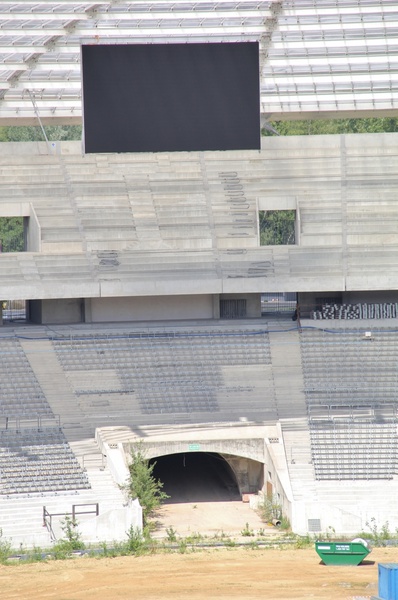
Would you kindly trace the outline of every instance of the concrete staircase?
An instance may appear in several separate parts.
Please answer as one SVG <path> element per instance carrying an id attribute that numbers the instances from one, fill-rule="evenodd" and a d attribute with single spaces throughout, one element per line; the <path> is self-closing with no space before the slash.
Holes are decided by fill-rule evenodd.
<path id="1" fill-rule="evenodd" d="M 63 370 L 55 354 L 50 340 L 46 339 L 36 340 L 22 339 L 21 345 L 26 355 L 44 394 L 54 414 L 60 416 L 60 422 L 68 441 L 73 441 L 77 439 L 93 439 L 95 431 L 89 421 L 87 421 L 76 400 L 76 397 L 70 387 Z"/>
<path id="2" fill-rule="evenodd" d="M 299 418 L 297 419 L 284 419 L 280 420 L 285 448 L 288 468 L 293 495 L 295 501 L 309 499 L 313 500 L 317 493 L 317 484 L 315 480 L 311 454 L 310 436 L 307 418 Z"/>
<path id="3" fill-rule="evenodd" d="M 304 392 L 304 386 L 301 362 L 301 356 L 298 330 L 294 329 L 287 330 L 292 324 L 287 322 L 280 326 L 285 327 L 286 331 L 280 330 L 274 332 L 270 331 L 269 336 L 271 350 L 272 368 L 278 415 L 279 419 L 292 418 L 304 418 L 307 414 Z"/>

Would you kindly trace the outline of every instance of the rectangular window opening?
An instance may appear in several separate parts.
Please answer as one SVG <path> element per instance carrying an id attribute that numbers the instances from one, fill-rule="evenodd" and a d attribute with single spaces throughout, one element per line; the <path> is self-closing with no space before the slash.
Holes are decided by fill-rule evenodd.
<path id="1" fill-rule="evenodd" d="M 3 323 L 10 323 L 22 321 L 25 322 L 27 319 L 26 300 L 1 300 L 1 315 Z"/>
<path id="2" fill-rule="evenodd" d="M 25 221 L 24 217 L 0 217 L 0 253 L 25 252 Z"/>
<path id="3" fill-rule="evenodd" d="M 260 246 L 277 245 L 294 245 L 296 242 L 295 226 L 296 220 L 296 210 L 269 210 L 267 211 L 259 211 L 259 219 L 260 241 Z"/>
<path id="4" fill-rule="evenodd" d="M 247 313 L 246 308 L 246 299 L 225 299 L 220 301 L 220 318 L 231 319 L 245 318 Z"/>
<path id="5" fill-rule="evenodd" d="M 269 292 L 261 294 L 261 311 L 262 315 L 279 314 L 285 315 L 290 313 L 293 315 L 297 305 L 297 294 L 292 292 Z"/>

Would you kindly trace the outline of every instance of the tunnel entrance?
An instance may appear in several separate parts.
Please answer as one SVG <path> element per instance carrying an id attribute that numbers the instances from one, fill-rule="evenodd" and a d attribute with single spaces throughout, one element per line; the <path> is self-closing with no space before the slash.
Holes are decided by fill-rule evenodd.
<path id="1" fill-rule="evenodd" d="M 171 497 L 164 503 L 169 504 L 198 502 L 223 502 L 240 500 L 240 495 L 236 478 L 230 466 L 222 456 L 216 453 L 194 452 L 190 453 L 183 453 L 153 458 L 150 463 L 156 462 L 153 474 L 159 480 L 164 484 L 163 490 Z"/>

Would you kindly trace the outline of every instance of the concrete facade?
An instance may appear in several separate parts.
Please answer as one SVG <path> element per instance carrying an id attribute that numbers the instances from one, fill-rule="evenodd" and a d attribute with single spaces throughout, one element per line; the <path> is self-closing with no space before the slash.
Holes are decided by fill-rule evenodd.
<path id="1" fill-rule="evenodd" d="M 221 302 L 246 300 L 246 319 L 261 317 L 261 294 L 268 292 L 298 292 L 300 306 L 309 311 L 321 298 L 338 297 L 344 303 L 397 301 L 398 278 L 397 203 L 398 134 L 265 138 L 261 152 L 194 153 L 166 155 L 81 155 L 79 143 L 58 144 L 56 154 L 48 154 L 44 144 L 0 144 L 0 216 L 22 215 L 28 220 L 26 253 L 0 254 L 0 280 L 3 298 L 29 300 L 29 316 L 35 324 L 58 324 L 62 335 L 69 338 L 74 325 L 84 324 L 87 332 L 94 323 L 158 322 L 164 330 L 168 321 L 221 320 Z M 306 533 L 309 521 L 326 512 L 342 530 L 370 518 L 366 503 L 355 513 L 352 501 L 346 510 L 328 501 L 310 472 L 309 481 L 319 493 L 317 502 L 292 494 L 292 456 L 309 450 L 309 442 L 294 442 L 287 448 L 277 420 L 306 419 L 303 372 L 297 328 L 287 321 L 283 331 L 269 331 L 271 363 L 247 366 L 243 357 L 238 369 L 226 360 L 216 374 L 226 383 L 217 400 L 216 410 L 190 411 L 184 395 L 168 414 L 162 412 L 163 405 L 152 405 L 149 414 L 131 391 L 131 399 L 120 389 L 118 368 L 88 367 L 78 372 L 63 372 L 54 355 L 50 373 L 40 381 L 52 388 L 54 413 L 58 414 L 75 402 L 77 416 L 65 417 L 65 425 L 77 431 L 86 415 L 90 426 L 83 436 L 93 436 L 95 426 L 156 423 L 170 428 L 169 439 L 151 436 L 148 447 L 155 456 L 187 451 L 195 433 L 201 451 L 216 452 L 230 463 L 242 494 L 257 492 L 275 494 L 296 531 Z M 259 246 L 258 211 L 295 209 L 297 237 L 295 246 Z M 123 439 L 123 431 L 114 448 L 107 442 L 99 442 L 115 481 L 122 484 L 125 473 L 125 446 L 135 435 Z M 221 421 L 247 422 L 249 416 L 255 422 L 272 423 L 273 433 L 249 429 L 224 432 Z M 178 425 L 193 419 L 205 425 L 202 430 L 180 433 Z M 388 507 L 378 512 L 381 519 L 387 515 Z M 212 436 L 204 423 L 211 423 Z M 34 371 L 39 380 L 40 364 Z M 306 459 L 307 472 L 313 468 Z"/>
<path id="2" fill-rule="evenodd" d="M 150 319 L 160 310 L 154 298 L 160 297 L 167 320 L 178 313 L 189 318 L 217 318 L 217 298 L 237 298 L 251 294 L 255 304 L 248 308 L 248 316 L 258 316 L 259 294 L 266 292 L 322 292 L 345 293 L 393 290 L 398 287 L 398 250 L 396 244 L 398 213 L 395 200 L 398 188 L 394 174 L 398 168 L 397 134 L 366 134 L 358 135 L 264 138 L 261 151 L 132 155 L 83 155 L 77 142 L 59 143 L 56 154 L 49 155 L 46 147 L 39 144 L 1 144 L 0 149 L 0 213 L 5 216 L 23 214 L 28 220 L 26 253 L 0 255 L 0 277 L 4 298 L 34 300 L 83 299 L 92 303 L 84 311 L 88 322 L 129 318 Z M 259 247 L 258 210 L 296 210 L 296 245 Z M 53 307 L 41 311 L 45 323 L 57 318 Z M 121 303 L 115 312 L 109 303 L 99 301 L 109 298 Z M 164 304 L 164 296 L 170 297 L 168 308 Z M 63 307 L 59 307 L 59 318 L 62 323 Z"/>

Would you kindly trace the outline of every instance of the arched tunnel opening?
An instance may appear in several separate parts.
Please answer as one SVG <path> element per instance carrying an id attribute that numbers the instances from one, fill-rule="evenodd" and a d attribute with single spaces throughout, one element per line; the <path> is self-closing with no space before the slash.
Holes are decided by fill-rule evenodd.
<path id="1" fill-rule="evenodd" d="M 156 463 L 152 475 L 164 484 L 163 491 L 170 497 L 165 503 L 213 502 L 220 502 L 241 500 L 236 478 L 228 462 L 218 453 L 190 452 L 163 456 L 151 459 L 150 463 Z"/>

